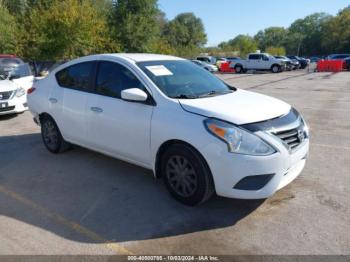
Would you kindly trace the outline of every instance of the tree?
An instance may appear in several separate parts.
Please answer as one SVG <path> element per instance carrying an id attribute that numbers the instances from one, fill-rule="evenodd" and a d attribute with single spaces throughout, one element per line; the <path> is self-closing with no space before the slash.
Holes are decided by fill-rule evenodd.
<path id="1" fill-rule="evenodd" d="M 16 28 L 17 28 L 15 19 L 10 13 L 6 7 L 0 2 L 0 53 L 16 53 L 16 45 L 17 41 L 16 36 Z"/>
<path id="2" fill-rule="evenodd" d="M 27 0 L 2 0 L 2 5 L 6 7 L 9 13 L 15 16 L 23 15 L 27 7 Z"/>
<path id="3" fill-rule="evenodd" d="M 350 53 L 350 9 L 349 7 L 339 12 L 339 14 L 335 17 L 331 18 L 328 22 L 324 27 L 324 32 L 322 36 L 322 45 L 325 50 L 329 53 Z"/>
<path id="4" fill-rule="evenodd" d="M 283 46 L 285 43 L 288 31 L 283 27 L 270 27 L 266 29 L 259 31 L 254 37 L 255 41 L 258 43 L 259 49 L 264 50 L 268 47 L 275 46 Z"/>
<path id="5" fill-rule="evenodd" d="M 250 36 L 248 35 L 239 35 L 233 39 L 229 40 L 228 42 L 224 42 L 219 45 L 224 51 L 237 51 L 241 57 L 246 57 L 248 53 L 255 52 L 258 48 L 257 42 Z"/>
<path id="6" fill-rule="evenodd" d="M 317 13 L 307 16 L 303 19 L 299 19 L 292 23 L 289 29 L 291 37 L 300 41 L 289 42 L 289 48 L 299 51 L 298 55 L 302 55 L 307 54 L 312 55 L 323 54 L 324 50 L 322 46 L 322 37 L 324 26 L 329 20 L 331 16 L 325 13 Z"/>
<path id="7" fill-rule="evenodd" d="M 286 55 L 286 51 L 284 47 L 277 47 L 272 46 L 268 47 L 265 49 L 267 53 L 271 54 L 272 55 L 277 55 L 282 56 Z"/>
<path id="8" fill-rule="evenodd" d="M 90 54 L 111 51 L 117 51 L 118 47 L 109 39 L 106 19 L 99 14 L 94 7 L 92 1 L 88 0 L 84 1 L 76 0 L 53 0 L 52 4 L 47 8 L 36 7 L 31 10 L 28 22 L 24 27 L 25 35 L 22 40 L 23 52 L 22 52 L 25 57 L 36 59 L 69 59 Z"/>
<path id="9" fill-rule="evenodd" d="M 177 16 L 171 21 L 166 25 L 163 33 L 165 38 L 171 46 L 177 50 L 178 55 L 188 56 L 189 54 L 194 53 L 206 43 L 207 39 L 203 24 L 200 18 L 198 18 L 192 13 L 182 13 Z"/>
<path id="10" fill-rule="evenodd" d="M 150 52 L 154 43 L 158 38 L 160 34 L 160 27 L 158 20 L 160 11 L 157 5 L 157 0 L 119 0 L 114 2 L 114 13 L 112 17 L 113 19 L 111 22 L 114 39 L 120 42 L 122 50 L 126 52 Z"/>

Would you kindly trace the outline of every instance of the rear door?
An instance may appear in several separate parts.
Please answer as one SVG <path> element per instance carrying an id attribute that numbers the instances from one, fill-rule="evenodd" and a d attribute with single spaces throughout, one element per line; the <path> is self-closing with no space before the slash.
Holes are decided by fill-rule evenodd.
<path id="1" fill-rule="evenodd" d="M 85 145 L 87 141 L 87 117 L 86 112 L 87 100 L 93 90 L 93 77 L 96 63 L 92 61 L 88 62 L 81 62 L 68 67 L 56 73 L 57 86 L 54 87 L 49 97 L 49 102 L 51 106 L 51 111 L 65 139 L 78 144 Z"/>
<path id="2" fill-rule="evenodd" d="M 151 121 L 154 105 L 150 101 L 144 102 L 134 102 L 126 101 L 121 99 L 121 91 L 130 88 L 138 88 L 143 90 L 149 94 L 145 87 L 132 70 L 132 69 L 114 61 L 101 61 L 98 66 L 96 80 L 96 87 L 95 89 L 96 95 L 91 96 L 88 101 L 88 109 L 89 125 L 88 132 L 89 146 L 105 153 L 121 158 L 134 161 L 145 166 L 149 166 L 150 162 L 150 141 Z"/>
<path id="3" fill-rule="evenodd" d="M 247 62 L 248 62 L 247 64 L 247 68 L 250 69 L 260 69 L 261 67 L 261 55 L 259 54 L 252 54 L 250 55 L 249 56 Z"/>
<path id="4" fill-rule="evenodd" d="M 261 69 L 265 70 L 270 69 L 271 63 L 270 58 L 266 55 L 261 55 L 260 66 L 259 70 L 260 69 Z"/>

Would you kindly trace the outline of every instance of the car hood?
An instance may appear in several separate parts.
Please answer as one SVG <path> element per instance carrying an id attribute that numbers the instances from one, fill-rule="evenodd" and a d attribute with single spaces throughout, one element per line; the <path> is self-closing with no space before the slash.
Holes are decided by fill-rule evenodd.
<path id="1" fill-rule="evenodd" d="M 271 97 L 256 93 L 237 89 L 237 91 L 229 94 L 211 97 L 192 99 L 181 99 L 179 101 L 184 110 L 189 112 L 219 119 L 239 125 L 258 122 L 278 117 L 287 114 L 291 109 L 290 105 L 280 100 Z"/>
<path id="2" fill-rule="evenodd" d="M 17 84 L 16 84 L 13 82 L 9 80 L 0 80 L 0 92 L 4 92 L 16 90 L 18 88 Z"/>

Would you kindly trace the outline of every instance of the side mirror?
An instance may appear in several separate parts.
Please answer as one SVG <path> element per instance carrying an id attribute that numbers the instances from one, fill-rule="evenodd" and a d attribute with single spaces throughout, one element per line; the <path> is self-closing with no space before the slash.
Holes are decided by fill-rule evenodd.
<path id="1" fill-rule="evenodd" d="M 121 97 L 123 100 L 130 101 L 139 102 L 143 102 L 147 100 L 148 96 L 144 91 L 138 88 L 130 88 L 132 89 L 127 89 L 122 91 L 121 93 Z"/>
<path id="2" fill-rule="evenodd" d="M 49 72 L 45 70 L 40 72 L 39 71 L 39 76 L 42 77 L 46 77 L 49 73 Z"/>

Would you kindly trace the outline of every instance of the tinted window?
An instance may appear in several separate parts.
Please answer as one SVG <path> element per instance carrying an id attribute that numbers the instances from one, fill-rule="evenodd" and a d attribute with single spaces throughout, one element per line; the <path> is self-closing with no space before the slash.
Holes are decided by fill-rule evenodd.
<path id="1" fill-rule="evenodd" d="M 209 58 L 199 57 L 198 56 L 197 60 L 206 62 L 210 62 L 210 59 Z"/>
<path id="2" fill-rule="evenodd" d="M 13 78 L 19 78 L 29 76 L 33 75 L 30 67 L 29 64 L 21 64 L 18 66 L 13 68 L 10 73 Z"/>
<path id="3" fill-rule="evenodd" d="M 145 90 L 142 84 L 130 70 L 119 64 L 112 62 L 100 62 L 98 72 L 96 83 L 97 92 L 102 95 L 119 98 L 121 97 L 121 91 L 127 89 L 133 88 L 137 88 Z"/>
<path id="4" fill-rule="evenodd" d="M 269 60 L 268 56 L 264 55 L 263 54 L 262 59 L 265 61 L 269 61 Z"/>
<path id="5" fill-rule="evenodd" d="M 18 65 L 23 63 L 20 59 L 14 58 L 0 58 L 0 64 L 5 64 L 3 65 L 10 64 Z"/>
<path id="6" fill-rule="evenodd" d="M 90 80 L 93 68 L 94 62 L 86 62 L 77 64 L 71 66 L 60 71 L 56 74 L 57 81 L 60 86 L 75 89 L 84 91 L 88 91 L 91 90 L 90 84 Z"/>
<path id="7" fill-rule="evenodd" d="M 343 59 L 349 57 L 350 55 L 336 55 L 332 58 L 335 59 Z"/>
<path id="8" fill-rule="evenodd" d="M 261 55 L 253 54 L 251 55 L 249 55 L 249 59 L 252 60 L 257 60 L 261 59 Z"/>

